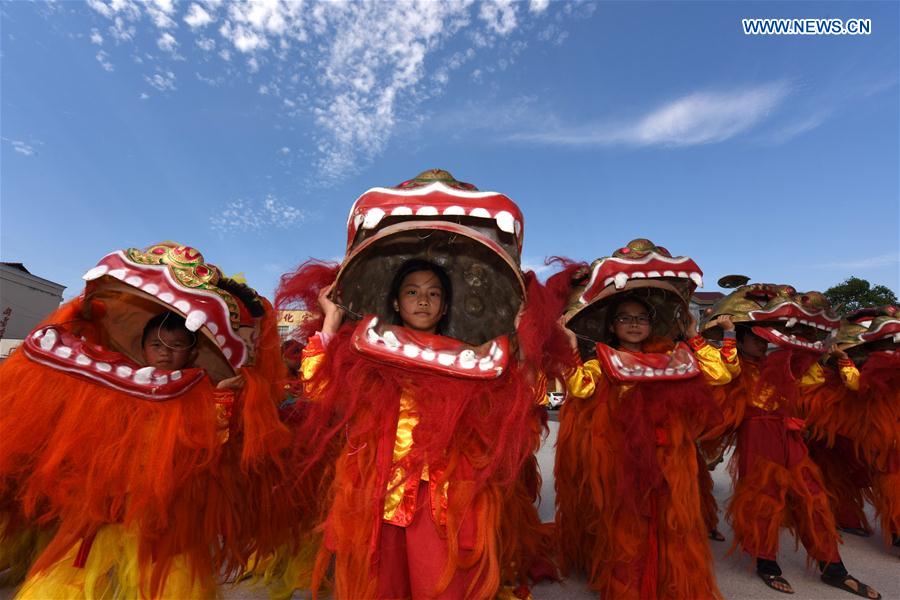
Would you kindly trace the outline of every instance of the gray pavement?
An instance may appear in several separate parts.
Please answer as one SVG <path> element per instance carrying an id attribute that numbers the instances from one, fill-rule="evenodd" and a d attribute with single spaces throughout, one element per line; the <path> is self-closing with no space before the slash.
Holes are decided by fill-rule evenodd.
<path id="1" fill-rule="evenodd" d="M 782 535 L 782 547 L 779 560 L 786 578 L 797 592 L 791 597 L 767 588 L 754 574 L 752 561 L 742 556 L 726 556 L 732 541 L 732 532 L 722 518 L 720 529 L 726 538 L 726 542 L 710 542 L 715 560 L 715 567 L 720 589 L 726 598 L 794 600 L 847 600 L 857 597 L 825 585 L 819 579 L 814 567 L 807 568 L 805 551 L 795 548 L 793 538 L 786 534 Z M 841 554 L 851 574 L 878 589 L 885 599 L 900 599 L 900 565 L 896 549 L 889 551 L 883 546 L 879 529 L 870 539 L 847 535 L 841 548 Z M 543 521 L 552 521 L 554 515 L 553 456 L 558 423 L 551 418 L 549 435 L 538 455 L 543 477 L 542 500 L 539 510 Z M 535 587 L 533 593 L 536 600 L 572 600 L 596 598 L 582 579 L 573 578 L 560 583 L 545 583 Z M 713 474 L 715 487 L 714 492 L 722 511 L 731 491 L 731 483 L 723 462 Z M 264 589 L 243 586 L 224 590 L 225 600 L 267 599 L 267 595 Z M 0 600 L 11 599 L 14 589 L 0 589 Z M 298 591 L 293 595 L 295 599 L 308 598 L 310 594 Z M 876 522 L 870 513 L 870 522 Z"/>

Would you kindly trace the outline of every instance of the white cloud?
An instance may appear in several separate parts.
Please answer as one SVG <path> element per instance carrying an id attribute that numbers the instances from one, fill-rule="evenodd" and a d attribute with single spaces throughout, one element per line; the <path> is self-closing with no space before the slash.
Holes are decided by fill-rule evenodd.
<path id="1" fill-rule="evenodd" d="M 529 11 L 535 13 L 539 13 L 543 12 L 548 8 L 549 4 L 549 0 L 531 0 L 529 4 Z"/>
<path id="2" fill-rule="evenodd" d="M 110 61 L 108 55 L 105 51 L 101 50 L 96 54 L 96 59 L 100 64 L 102 68 L 108 72 L 114 71 L 114 67 Z"/>
<path id="3" fill-rule="evenodd" d="M 261 0 L 254 2 L 191 1 L 177 4 L 172 0 L 88 0 L 89 7 L 110 21 L 109 34 L 117 43 L 143 44 L 147 33 L 170 56 L 154 57 L 155 70 L 144 75 L 148 83 L 161 90 L 174 90 L 175 73 L 160 67 L 160 61 L 178 60 L 175 28 L 180 21 L 189 27 L 178 32 L 182 46 L 188 34 L 231 81 L 248 81 L 258 90 L 261 81 L 253 81 L 257 73 L 266 77 L 266 86 L 280 85 L 284 96 L 307 99 L 301 112 L 285 103 L 277 103 L 294 118 L 311 118 L 316 129 L 313 135 L 318 154 L 313 160 L 319 172 L 318 180 L 326 182 L 358 170 L 366 161 L 383 152 L 399 122 L 416 122 L 420 115 L 419 105 L 453 83 L 454 72 L 481 52 L 493 51 L 499 55 L 498 67 L 487 67 L 486 75 L 510 65 L 514 56 L 526 47 L 514 35 L 529 20 L 555 20 L 553 43 L 566 37 L 561 23 L 578 12 L 565 3 L 531 0 L 528 4 L 509 0 L 446 0 L 407 0 L 356 2 Z M 465 49 L 447 57 L 439 54 L 451 39 L 462 36 Z"/>
<path id="4" fill-rule="evenodd" d="M 145 92 L 142 92 L 139 97 L 140 100 L 144 100 L 149 99 L 150 96 Z"/>
<path id="5" fill-rule="evenodd" d="M 192 29 L 196 29 L 201 28 L 213 21 L 212 16 L 198 4 L 192 4 L 187 14 L 184 18 L 184 22 Z"/>
<path id="6" fill-rule="evenodd" d="M 278 150 L 278 154 L 285 156 L 290 154 L 290 148 L 286 146 L 282 147 Z"/>
<path id="7" fill-rule="evenodd" d="M 545 118 L 533 121 L 533 129 L 508 136 L 513 140 L 569 146 L 595 146 L 616 145 L 680 147 L 722 142 L 746 131 L 761 122 L 780 106 L 789 93 L 788 87 L 781 82 L 723 92 L 696 92 L 669 102 L 637 118 L 621 122 L 592 122 L 575 125 L 561 124 L 557 119 Z"/>
<path id="8" fill-rule="evenodd" d="M 90 37 L 91 43 L 102 46 L 104 40 L 103 37 L 96 28 L 92 28 Z"/>
<path id="9" fill-rule="evenodd" d="M 30 142 L 26 142 L 22 140 L 10 139 L 3 136 L 2 140 L 10 144 L 15 152 L 24 156 L 29 157 L 33 156 L 37 154 L 36 146 L 43 145 L 40 141 L 33 140 Z"/>
<path id="10" fill-rule="evenodd" d="M 835 262 L 816 265 L 816 268 L 827 269 L 871 269 L 895 266 L 900 262 L 900 254 L 896 253 L 885 254 L 844 261 Z"/>
<path id="11" fill-rule="evenodd" d="M 158 71 L 151 76 L 144 76 L 145 81 L 153 87 L 160 91 L 172 91 L 176 90 L 175 83 L 176 78 L 173 72 L 169 70 L 156 70 Z"/>
<path id="12" fill-rule="evenodd" d="M 250 202 L 240 199 L 228 203 L 220 214 L 209 218 L 212 230 L 222 233 L 247 232 L 260 232 L 274 228 L 285 229 L 296 227 L 304 223 L 309 218 L 306 212 L 269 195 L 261 202 Z"/>
<path id="13" fill-rule="evenodd" d="M 177 52 L 178 43 L 174 36 L 168 32 L 164 32 L 157 40 L 157 46 L 162 50 L 173 54 Z"/>

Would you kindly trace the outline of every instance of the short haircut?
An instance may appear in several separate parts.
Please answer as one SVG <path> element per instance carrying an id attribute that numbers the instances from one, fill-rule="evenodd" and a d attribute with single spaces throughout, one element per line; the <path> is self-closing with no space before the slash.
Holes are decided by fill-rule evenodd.
<path id="1" fill-rule="evenodd" d="M 194 333 L 187 329 L 184 317 L 181 316 L 171 311 L 164 311 L 149 320 L 146 324 L 143 331 L 141 339 L 141 345 L 143 346 L 149 336 L 161 330 L 166 331 L 183 331 L 189 334 L 196 343 L 196 337 Z"/>

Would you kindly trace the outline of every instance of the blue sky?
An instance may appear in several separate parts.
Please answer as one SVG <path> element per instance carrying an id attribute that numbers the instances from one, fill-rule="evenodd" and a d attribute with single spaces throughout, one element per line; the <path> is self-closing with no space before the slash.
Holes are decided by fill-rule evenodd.
<path id="1" fill-rule="evenodd" d="M 592 260 L 636 237 L 648 237 L 677 254 L 691 255 L 705 272 L 708 292 L 719 276 L 736 272 L 805 289 L 824 289 L 854 274 L 897 290 L 900 285 L 900 7 L 899 3 L 578 3 L 537 1 L 517 3 L 317 3 L 94 0 L 88 2 L 2 3 L 0 227 L 2 260 L 23 262 L 35 274 L 68 285 L 67 298 L 81 290 L 80 275 L 110 250 L 170 239 L 195 246 L 228 274 L 242 272 L 257 289 L 269 295 L 281 273 L 308 257 L 341 257 L 348 209 L 357 196 L 370 187 L 396 184 L 429 167 L 447 168 L 458 178 L 511 196 L 526 214 L 525 264 L 540 267 L 545 256 L 560 255 Z M 745 17 L 870 18 L 873 34 L 866 36 L 744 36 L 740 20 Z"/>

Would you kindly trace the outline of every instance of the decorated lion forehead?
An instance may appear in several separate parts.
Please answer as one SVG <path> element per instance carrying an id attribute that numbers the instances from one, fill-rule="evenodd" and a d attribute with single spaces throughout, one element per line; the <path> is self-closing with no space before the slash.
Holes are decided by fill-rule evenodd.
<path id="1" fill-rule="evenodd" d="M 817 291 L 799 292 L 792 286 L 766 283 L 756 283 L 741 286 L 715 304 L 705 317 L 702 326 L 703 334 L 712 338 L 721 337 L 721 329 L 715 322 L 720 315 L 730 315 L 736 324 L 750 324 L 755 333 L 777 346 L 819 352 L 824 351 L 826 340 L 837 333 L 840 320 L 825 295 Z"/>
<path id="2" fill-rule="evenodd" d="M 79 323 L 91 323 L 98 339 L 87 340 L 74 329 L 74 322 L 47 325 L 32 333 L 24 346 L 28 357 L 51 367 L 81 375 L 134 395 L 155 399 L 175 397 L 207 374 L 215 381 L 234 375 L 237 370 L 254 362 L 261 318 L 267 310 L 265 302 L 256 292 L 244 284 L 224 276 L 218 267 L 206 262 L 199 250 L 172 242 L 164 242 L 144 249 L 131 248 L 110 253 L 82 276 L 86 282 Z M 184 316 L 186 328 L 196 335 L 197 357 L 195 367 L 171 372 L 140 366 L 142 359 L 141 336 L 148 321 L 167 310 Z"/>
<path id="3" fill-rule="evenodd" d="M 653 319 L 654 334 L 661 337 L 670 337 L 679 332 L 687 315 L 690 299 L 695 289 L 702 284 L 702 271 L 690 257 L 674 256 L 665 248 L 643 238 L 639 238 L 616 250 L 609 256 L 595 260 L 581 282 L 575 286 L 566 314 L 567 326 L 577 333 L 593 340 L 606 342 L 609 337 L 606 311 L 611 304 L 626 294 L 650 305 L 654 312 Z"/>
<path id="4" fill-rule="evenodd" d="M 841 349 L 885 347 L 895 348 L 900 342 L 900 310 L 897 306 L 889 305 L 885 306 L 859 309 L 845 315 L 841 322 L 840 328 L 834 340 L 834 344 Z"/>

